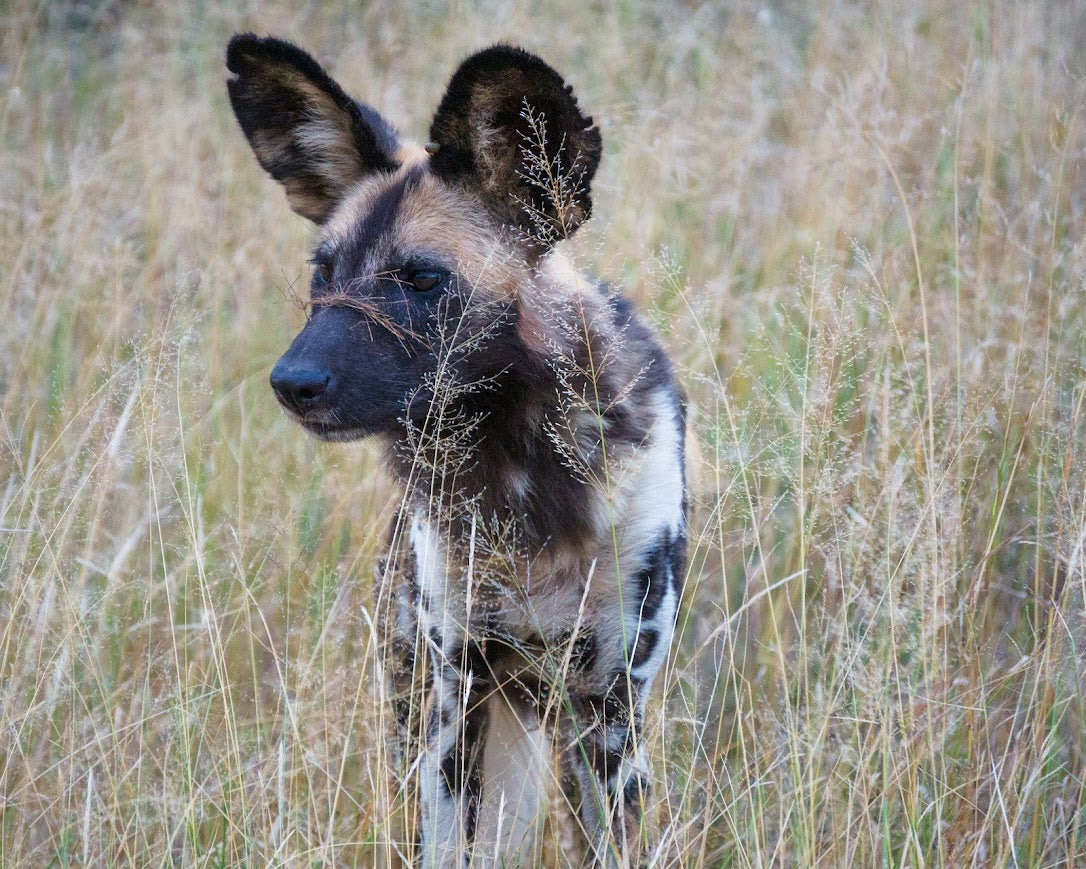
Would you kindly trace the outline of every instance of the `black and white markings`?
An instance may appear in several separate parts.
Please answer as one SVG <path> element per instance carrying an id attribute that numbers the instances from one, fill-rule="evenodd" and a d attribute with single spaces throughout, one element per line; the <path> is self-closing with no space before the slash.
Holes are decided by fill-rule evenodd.
<path id="1" fill-rule="evenodd" d="M 671 645 L 685 573 L 686 531 L 681 410 L 674 394 L 658 388 L 648 405 L 655 413 L 637 459 L 627 466 L 624 493 L 615 515 L 620 563 L 588 569 L 587 586 L 565 597 L 553 593 L 485 613 L 473 597 L 470 567 L 456 560 L 446 538 L 420 510 L 410 520 L 408 536 L 414 556 L 413 583 L 404 587 L 431 658 L 432 696 L 419 771 L 422 800 L 423 862 L 424 867 L 462 866 L 478 853 L 530 853 L 533 821 L 543 805 L 547 748 L 545 710 L 558 710 L 564 735 L 563 761 L 581 793 L 579 815 L 598 865 L 616 865 L 615 854 L 637 849 L 643 804 L 653 786 L 642 733 L 646 698 Z M 516 768 L 540 771 L 531 777 L 512 773 L 514 751 Z M 556 687 L 563 701 L 554 703 Z"/>
<path id="2" fill-rule="evenodd" d="M 661 531 L 656 544 L 646 554 L 645 565 L 638 575 L 637 589 L 640 599 L 640 606 L 631 626 L 632 634 L 629 645 L 630 676 L 643 682 L 651 680 L 667 655 L 674 629 L 683 578 L 681 572 L 684 566 L 685 534 L 682 530 L 675 533 L 666 528 Z"/>
<path id="3" fill-rule="evenodd" d="M 287 42 L 240 33 L 228 48 L 231 103 L 261 165 L 284 186 L 291 206 L 320 226 L 311 316 L 272 374 L 278 401 L 312 434 L 328 442 L 379 436 L 405 491 L 404 512 L 391 537 L 414 553 L 408 576 L 381 618 L 399 724 L 423 743 L 416 759 L 420 788 L 422 866 L 535 865 L 534 832 L 546 803 L 553 734 L 563 724 L 564 754 L 581 787 L 581 815 L 596 863 L 635 862 L 643 852 L 643 803 L 652 783 L 641 733 L 647 695 L 671 645 L 684 568 L 686 533 L 682 394 L 664 349 L 625 299 L 579 275 L 557 245 L 591 214 L 591 182 L 602 152 L 599 130 L 558 73 L 523 49 L 498 45 L 467 58 L 454 75 L 430 126 L 431 149 L 405 141 L 373 110 L 351 100 L 311 57 Z M 562 197 L 534 177 L 538 166 L 564 166 L 576 176 L 559 179 Z M 538 155 L 526 148 L 526 110 L 547 124 Z M 499 529 L 508 536 L 483 554 L 475 530 Z M 429 672 L 428 704 L 420 703 L 416 674 Z M 451 277 L 420 286 L 419 273 Z M 489 600 L 476 581 L 488 569 Z"/>

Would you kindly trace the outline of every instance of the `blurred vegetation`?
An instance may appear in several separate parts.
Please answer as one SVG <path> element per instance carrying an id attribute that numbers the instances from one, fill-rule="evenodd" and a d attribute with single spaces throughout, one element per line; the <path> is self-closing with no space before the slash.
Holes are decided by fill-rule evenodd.
<path id="1" fill-rule="evenodd" d="M 649 737 L 659 779 L 651 814 L 661 842 L 653 865 L 1061 865 L 1085 861 L 1086 591 L 1086 7 L 1070 2 L 583 3 L 292 3 L 10 2 L 0 5 L 0 732 L 0 865 L 398 865 L 395 818 L 403 809 L 383 751 L 382 685 L 371 628 L 373 566 L 397 496 L 373 445 L 319 446 L 282 418 L 265 379 L 305 316 L 291 299 L 306 285 L 310 230 L 253 160 L 226 103 L 224 45 L 240 29 L 284 36 L 314 52 L 346 86 L 419 139 L 460 57 L 494 40 L 521 43 L 561 69 L 602 127 L 606 146 L 592 221 L 571 250 L 585 270 L 622 282 L 673 350 L 689 393 L 695 542 L 676 652 L 655 697 Z M 557 811 L 549 824 L 548 863 L 578 866 L 576 837 Z"/>

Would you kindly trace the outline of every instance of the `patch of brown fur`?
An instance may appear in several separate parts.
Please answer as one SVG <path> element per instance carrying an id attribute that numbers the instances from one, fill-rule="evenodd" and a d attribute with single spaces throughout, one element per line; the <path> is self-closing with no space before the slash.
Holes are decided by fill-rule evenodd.
<path id="1" fill-rule="evenodd" d="M 512 298 L 518 296 L 520 288 L 530 284 L 531 276 L 521 253 L 505 241 L 506 235 L 478 206 L 477 201 L 443 183 L 430 174 L 425 174 L 401 205 L 401 220 L 396 223 L 395 240 L 402 250 L 434 251 L 456 264 L 460 272 L 477 288 L 484 288 L 496 298 Z"/>
<path id="2" fill-rule="evenodd" d="M 268 66 L 262 72 L 278 86 L 301 97 L 307 109 L 305 120 L 297 124 L 289 138 L 256 131 L 251 138 L 252 147 L 262 165 L 275 175 L 286 162 L 296 159 L 290 150 L 293 145 L 310 158 L 308 168 L 282 180 L 292 210 L 317 223 L 324 221 L 334 209 L 337 194 L 355 184 L 366 172 L 355 144 L 349 116 L 322 90 L 309 79 L 290 68 Z"/>
<path id="3" fill-rule="evenodd" d="M 313 119 L 297 126 L 294 132 L 294 142 L 313 158 L 313 169 L 321 176 L 328 180 L 329 184 L 342 189 L 353 183 L 364 171 L 357 151 L 354 147 L 350 129 L 347 125 L 335 123 L 337 116 L 333 115 L 322 105 L 312 106 Z M 327 103 L 327 99 L 321 99 L 320 103 Z"/>
<path id="4" fill-rule="evenodd" d="M 506 235 L 490 216 L 480 209 L 476 199 L 444 183 L 429 173 L 423 173 L 401 203 L 392 241 L 396 249 L 430 255 L 452 265 L 477 288 L 484 289 L 495 298 L 516 298 L 521 288 L 532 284 L 532 276 L 522 255 L 515 246 L 505 240 Z M 411 170 L 429 159 L 424 149 L 413 143 L 400 146 L 396 157 L 408 160 L 395 175 L 370 176 L 356 183 L 325 225 L 324 238 L 336 243 L 347 239 L 351 231 L 369 212 L 382 192 Z"/>
<path id="5" fill-rule="evenodd" d="M 291 209 L 300 215 L 316 223 L 320 223 L 328 216 L 328 198 L 321 186 L 313 184 L 311 180 L 303 176 L 284 179 L 283 184 Z"/>
<path id="6" fill-rule="evenodd" d="M 518 324 L 520 338 L 528 350 L 544 358 L 553 355 L 556 349 L 568 344 L 568 335 L 564 335 L 560 325 L 568 325 L 569 314 L 586 322 L 596 319 L 603 306 L 596 289 L 578 272 L 560 252 L 553 252 L 540 263 L 532 293 L 522 299 Z M 556 319 L 555 313 L 564 309 L 567 315 L 563 322 Z"/>

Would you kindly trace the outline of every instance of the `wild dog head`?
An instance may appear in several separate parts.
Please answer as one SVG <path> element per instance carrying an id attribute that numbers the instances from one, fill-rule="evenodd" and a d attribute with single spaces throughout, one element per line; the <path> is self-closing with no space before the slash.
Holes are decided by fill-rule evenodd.
<path id="1" fill-rule="evenodd" d="M 433 119 L 426 148 L 406 141 L 375 110 L 350 98 L 308 54 L 281 40 L 238 34 L 228 46 L 229 95 L 238 120 L 262 167 L 285 188 L 291 208 L 321 227 L 312 261 L 311 316 L 271 374 L 271 384 L 281 404 L 310 432 L 327 440 L 348 440 L 372 434 L 397 435 L 405 424 L 425 425 L 438 403 L 449 414 L 448 395 L 480 401 L 479 395 L 531 377 L 530 367 L 542 364 L 528 349 L 529 294 L 538 264 L 556 242 L 574 232 L 591 213 L 590 184 L 601 154 L 599 131 L 579 109 L 570 87 L 538 57 L 513 47 L 496 46 L 469 57 L 455 73 Z"/>

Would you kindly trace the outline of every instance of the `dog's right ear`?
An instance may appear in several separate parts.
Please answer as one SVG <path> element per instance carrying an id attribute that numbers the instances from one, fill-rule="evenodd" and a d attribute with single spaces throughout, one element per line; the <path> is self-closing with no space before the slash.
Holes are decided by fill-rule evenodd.
<path id="1" fill-rule="evenodd" d="M 227 69 L 236 75 L 226 82 L 234 112 L 261 166 L 285 188 L 292 209 L 319 224 L 325 222 L 346 191 L 360 179 L 374 172 L 390 172 L 398 168 L 394 156 L 399 141 L 393 127 L 372 109 L 352 100 L 312 57 L 286 41 L 240 33 L 231 39 L 227 52 Z"/>

